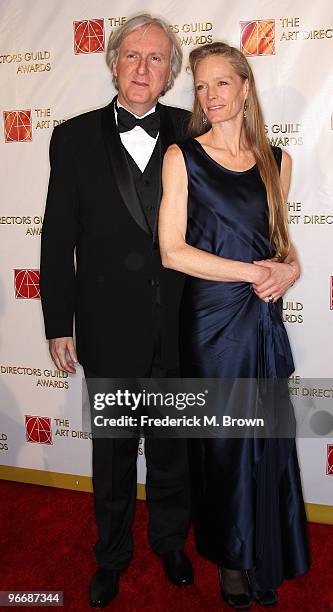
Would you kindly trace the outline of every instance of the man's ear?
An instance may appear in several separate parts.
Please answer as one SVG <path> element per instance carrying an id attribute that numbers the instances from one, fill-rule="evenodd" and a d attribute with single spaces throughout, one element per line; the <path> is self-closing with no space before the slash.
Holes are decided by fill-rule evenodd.
<path id="1" fill-rule="evenodd" d="M 112 67 L 112 72 L 113 76 L 117 77 L 117 71 L 116 62 L 113 62 Z"/>

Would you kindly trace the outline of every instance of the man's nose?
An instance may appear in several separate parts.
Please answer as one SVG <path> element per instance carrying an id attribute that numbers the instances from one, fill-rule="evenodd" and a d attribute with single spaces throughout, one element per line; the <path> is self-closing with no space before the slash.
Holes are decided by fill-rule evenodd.
<path id="1" fill-rule="evenodd" d="M 146 73 L 147 71 L 147 61 L 145 58 L 141 58 L 137 66 L 137 70 L 138 74 L 142 75 Z"/>

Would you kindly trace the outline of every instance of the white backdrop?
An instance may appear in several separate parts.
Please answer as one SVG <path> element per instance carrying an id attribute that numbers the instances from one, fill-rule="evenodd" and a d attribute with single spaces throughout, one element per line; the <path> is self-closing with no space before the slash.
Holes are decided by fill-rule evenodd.
<path id="1" fill-rule="evenodd" d="M 139 1 L 68 0 L 2 0 L 0 5 L 1 147 L 0 181 L 2 189 L 0 220 L 1 241 L 0 300 L 0 462 L 5 467 L 0 474 L 22 477 L 22 468 L 78 476 L 73 486 L 82 487 L 82 476 L 90 476 L 91 443 L 82 423 L 81 408 L 81 372 L 68 377 L 55 370 L 49 357 L 43 329 L 38 282 L 40 235 L 48 178 L 48 146 L 53 126 L 79 113 L 107 104 L 114 94 L 104 55 L 107 39 L 128 16 L 145 11 L 158 12 L 158 3 L 148 0 L 143 6 Z M 331 254 L 333 213 L 332 206 L 333 184 L 332 158 L 333 142 L 332 68 L 333 12 L 331 0 L 308 3 L 301 1 L 235 0 L 183 1 L 181 5 L 173 0 L 160 4 L 161 12 L 180 39 L 184 53 L 184 70 L 163 102 L 190 108 L 192 99 L 191 77 L 185 72 L 189 50 L 197 45 L 221 39 L 240 47 L 249 55 L 256 78 L 267 126 L 267 135 L 272 143 L 285 147 L 293 157 L 293 177 L 289 201 L 290 229 L 302 261 L 303 277 L 284 298 L 284 316 L 294 352 L 297 376 L 305 378 L 328 378 L 332 372 L 333 267 Z M 306 502 L 333 506 L 333 427 L 330 437 L 298 440 Z M 144 481 L 144 461 L 139 462 L 139 483 Z M 317 408 L 316 402 L 310 401 L 309 413 Z M 296 378 L 295 386 L 302 386 Z M 332 396 L 325 405 L 331 405 Z"/>

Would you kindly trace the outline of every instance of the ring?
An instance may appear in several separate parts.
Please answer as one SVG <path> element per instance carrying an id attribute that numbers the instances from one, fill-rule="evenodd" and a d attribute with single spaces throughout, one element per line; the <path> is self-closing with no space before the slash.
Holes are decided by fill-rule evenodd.
<path id="1" fill-rule="evenodd" d="M 272 293 L 268 298 L 269 303 L 273 303 L 274 301 L 274 297 Z"/>

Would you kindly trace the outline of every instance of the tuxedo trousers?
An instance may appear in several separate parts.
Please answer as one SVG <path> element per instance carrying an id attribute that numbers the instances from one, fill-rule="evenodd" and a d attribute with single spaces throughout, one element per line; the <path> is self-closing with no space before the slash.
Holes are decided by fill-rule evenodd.
<path id="1" fill-rule="evenodd" d="M 93 438 L 93 482 L 95 514 L 98 533 L 98 540 L 94 547 L 96 558 L 100 567 L 121 571 L 127 569 L 133 554 L 132 522 L 134 518 L 137 489 L 137 463 L 139 440 L 138 436 L 131 438 Z M 186 541 L 190 523 L 190 496 L 187 449 L 187 440 L 179 438 L 146 438 L 145 443 L 145 453 L 147 469 L 146 482 L 146 496 L 149 514 L 148 535 L 150 545 L 154 552 L 159 554 L 182 549 Z M 176 372 L 162 369 L 158 351 L 154 357 L 151 369 L 143 377 L 167 378 L 177 376 Z M 97 378 L 96 374 L 85 370 L 86 378 Z"/>

